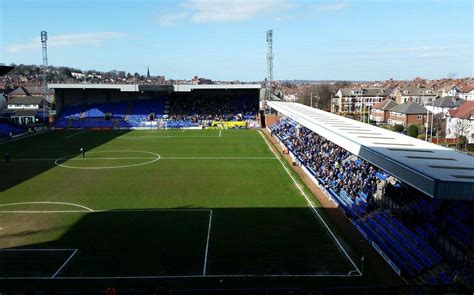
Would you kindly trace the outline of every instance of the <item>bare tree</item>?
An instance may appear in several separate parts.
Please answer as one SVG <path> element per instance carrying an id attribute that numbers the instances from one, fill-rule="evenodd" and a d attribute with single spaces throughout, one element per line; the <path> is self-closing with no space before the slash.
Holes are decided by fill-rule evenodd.
<path id="1" fill-rule="evenodd" d="M 449 74 L 448 72 L 447 78 L 450 79 L 454 79 L 456 78 L 458 73 L 456 72 L 450 72 Z"/>
<path id="2" fill-rule="evenodd" d="M 451 128 L 452 133 L 455 137 L 457 139 L 456 144 L 456 149 L 459 149 L 459 144 L 460 146 L 461 141 L 463 141 L 462 144 L 464 147 L 466 144 L 466 138 L 470 131 L 471 126 L 469 120 L 467 120 L 459 119 L 455 125 Z"/>
<path id="3" fill-rule="evenodd" d="M 437 137 L 439 138 L 443 138 L 447 135 L 445 133 L 446 127 L 446 118 L 444 117 L 444 113 L 437 113 L 439 114 L 435 114 L 433 118 L 433 127 L 435 128 Z"/>
<path id="4" fill-rule="evenodd" d="M 311 99 L 313 100 L 312 105 L 317 108 L 324 110 L 329 110 L 331 105 L 331 97 L 338 91 L 334 84 L 325 83 L 323 84 L 316 84 L 309 87 L 304 90 L 302 95 L 300 99 L 300 102 L 306 105 L 311 105 Z"/>

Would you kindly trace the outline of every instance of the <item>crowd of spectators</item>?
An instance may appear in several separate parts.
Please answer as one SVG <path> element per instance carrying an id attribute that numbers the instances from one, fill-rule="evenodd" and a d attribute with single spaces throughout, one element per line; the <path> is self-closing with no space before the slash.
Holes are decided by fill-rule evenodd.
<path id="1" fill-rule="evenodd" d="M 362 192 L 366 197 L 369 211 L 374 206 L 373 197 L 377 187 L 377 179 L 376 174 L 378 169 L 365 161 L 360 160 L 349 152 L 312 131 L 302 126 L 297 126 L 295 122 L 288 120 L 284 120 L 279 123 L 271 127 L 272 132 L 280 138 L 291 150 L 295 154 L 305 167 L 313 171 L 315 177 L 321 180 L 327 188 L 332 188 L 337 194 L 343 191 L 354 201 Z"/>
<path id="2" fill-rule="evenodd" d="M 346 196 L 352 200 L 352 210 L 364 203 L 363 210 L 358 210 L 352 217 L 356 219 L 359 226 L 363 226 L 365 232 L 372 239 L 378 239 L 378 244 L 389 257 L 411 277 L 417 276 L 432 284 L 452 282 L 452 275 L 446 275 L 445 270 L 433 269 L 441 263 L 442 259 L 438 252 L 450 258 L 444 262 L 451 262 L 449 266 L 460 270 L 472 248 L 474 235 L 472 202 L 452 201 L 447 202 L 427 197 L 415 189 L 393 180 L 384 185 L 384 202 L 376 202 L 381 208 L 376 208 L 374 196 L 380 181 L 387 179 L 389 175 L 382 170 L 357 157 L 341 147 L 290 119 L 286 118 L 270 127 L 272 134 L 276 136 L 313 175 L 329 191 L 338 195 L 340 204 L 346 203 Z M 381 214 L 377 209 L 387 209 L 399 216 L 399 220 L 383 210 Z M 362 216 L 372 210 L 374 214 Z M 364 202 L 357 200 L 363 195 Z M 428 269 L 432 273 L 425 273 Z"/>
<path id="3" fill-rule="evenodd" d="M 210 121 L 214 120 L 219 121 L 237 121 L 249 119 L 255 119 L 257 114 L 258 106 L 257 100 L 247 97 L 219 96 L 210 94 L 205 96 L 188 96 L 178 97 L 170 100 L 170 119 L 175 120 L 190 120 L 193 122 L 206 121 Z"/>

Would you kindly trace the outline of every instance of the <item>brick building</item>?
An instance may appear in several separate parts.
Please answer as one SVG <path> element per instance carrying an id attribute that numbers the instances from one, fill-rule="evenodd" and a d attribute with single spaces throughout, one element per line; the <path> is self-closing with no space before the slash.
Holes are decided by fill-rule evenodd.
<path id="1" fill-rule="evenodd" d="M 376 103 L 373 107 L 370 114 L 370 119 L 375 121 L 378 123 L 376 124 L 388 122 L 387 121 L 389 117 L 390 110 L 398 105 L 396 102 L 389 98 L 388 98 L 383 101 L 379 103 Z"/>
<path id="2" fill-rule="evenodd" d="M 428 110 L 415 102 L 411 101 L 412 102 L 407 102 L 394 107 L 389 110 L 389 116 L 387 122 L 392 125 L 398 124 L 402 125 L 406 127 L 413 124 L 426 126 L 431 120 L 431 112 L 427 115 Z"/>

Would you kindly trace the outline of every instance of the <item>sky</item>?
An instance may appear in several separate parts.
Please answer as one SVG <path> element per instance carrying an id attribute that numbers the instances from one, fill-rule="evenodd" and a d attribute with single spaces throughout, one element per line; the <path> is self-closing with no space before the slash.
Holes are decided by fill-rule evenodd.
<path id="1" fill-rule="evenodd" d="M 195 75 L 216 80 L 260 81 L 266 77 L 267 54 L 266 31 L 273 28 L 274 79 L 341 80 L 373 80 L 426 78 L 431 79 L 447 77 L 474 77 L 474 2 L 469 0 L 351 0 L 304 1 L 292 0 L 181 0 L 175 1 L 127 0 L 0 0 L 0 64 L 42 64 L 40 30 L 48 31 L 48 59 L 50 65 L 107 71 L 115 69 L 135 73 L 145 74 L 148 66 L 152 75 L 163 75 L 170 79 L 190 79 Z"/>

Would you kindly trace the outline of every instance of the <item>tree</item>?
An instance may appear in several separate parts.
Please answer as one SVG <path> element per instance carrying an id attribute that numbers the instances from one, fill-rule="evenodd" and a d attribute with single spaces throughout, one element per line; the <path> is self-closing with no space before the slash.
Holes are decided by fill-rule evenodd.
<path id="1" fill-rule="evenodd" d="M 444 113 L 437 113 L 439 114 L 435 114 L 433 118 L 433 126 L 435 130 L 435 133 L 438 138 L 443 138 L 447 135 L 445 133 L 446 127 L 446 120 L 444 117 Z"/>
<path id="2" fill-rule="evenodd" d="M 300 102 L 306 105 L 311 105 L 311 96 L 312 98 L 312 106 L 323 110 L 330 109 L 331 105 L 331 97 L 336 93 L 337 89 L 334 85 L 327 83 L 323 84 L 314 84 L 309 87 L 305 88 L 301 97 L 300 98 Z"/>
<path id="3" fill-rule="evenodd" d="M 467 137 L 465 136 L 460 136 L 458 140 L 459 145 L 463 147 L 468 143 Z"/>
<path id="4" fill-rule="evenodd" d="M 407 135 L 412 137 L 417 138 L 419 133 L 418 127 L 415 125 L 413 124 L 409 126 L 407 130 Z"/>
<path id="5" fill-rule="evenodd" d="M 395 124 L 393 127 L 393 131 L 401 133 L 399 132 L 402 132 L 404 130 L 404 126 L 399 124 Z"/>
<path id="6" fill-rule="evenodd" d="M 463 147 L 466 145 L 467 140 L 463 140 L 468 138 L 467 137 L 468 133 L 469 134 L 471 128 L 469 120 L 461 119 L 457 119 L 457 121 L 452 128 L 452 133 L 457 139 L 456 145 L 456 149 L 459 149 L 460 145 Z"/>
<path id="7" fill-rule="evenodd" d="M 126 76 L 126 75 L 125 71 L 118 71 L 117 75 L 118 75 L 119 78 L 125 78 Z"/>
<path id="8" fill-rule="evenodd" d="M 293 85 L 288 81 L 283 81 L 281 85 L 282 87 L 287 88 L 293 88 Z"/>

